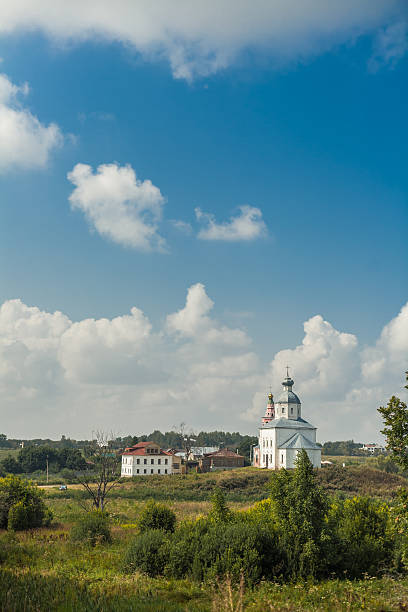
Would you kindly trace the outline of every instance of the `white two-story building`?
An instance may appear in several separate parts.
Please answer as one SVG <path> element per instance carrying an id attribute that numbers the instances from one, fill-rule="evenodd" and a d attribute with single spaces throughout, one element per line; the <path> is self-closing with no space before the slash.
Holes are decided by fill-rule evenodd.
<path id="1" fill-rule="evenodd" d="M 126 448 L 122 455 L 121 477 L 157 475 L 161 475 L 181 473 L 181 458 L 174 455 L 161 449 L 159 445 L 154 442 L 141 442 L 131 447 Z"/>

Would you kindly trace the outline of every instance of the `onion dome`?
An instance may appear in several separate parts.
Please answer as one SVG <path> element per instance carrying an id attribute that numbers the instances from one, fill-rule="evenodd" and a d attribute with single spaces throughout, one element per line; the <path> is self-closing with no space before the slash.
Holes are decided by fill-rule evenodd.
<path id="1" fill-rule="evenodd" d="M 298 397 L 292 390 L 294 383 L 293 379 L 291 377 L 287 376 L 282 383 L 284 389 L 278 399 L 278 403 L 293 404 L 301 404 L 301 403 Z"/>

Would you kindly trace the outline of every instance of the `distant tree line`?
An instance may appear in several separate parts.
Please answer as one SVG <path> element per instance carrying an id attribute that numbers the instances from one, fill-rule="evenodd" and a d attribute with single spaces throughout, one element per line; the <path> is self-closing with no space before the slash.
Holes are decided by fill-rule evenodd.
<path id="1" fill-rule="evenodd" d="M 0 463 L 0 471 L 11 474 L 30 473 L 38 471 L 45 471 L 48 463 L 49 472 L 55 473 L 60 471 L 65 468 L 72 470 L 83 470 L 86 466 L 86 462 L 80 451 L 74 448 L 54 448 L 50 446 L 41 445 L 39 446 L 27 446 L 21 449 L 16 458 L 12 456 L 5 457 Z"/>
<path id="2" fill-rule="evenodd" d="M 358 442 L 354 442 L 354 440 L 347 440 L 345 441 L 329 441 L 324 443 L 322 449 L 322 454 L 327 455 L 337 456 L 341 455 L 352 456 L 360 456 L 367 453 L 364 451 L 360 450 L 363 444 Z"/>

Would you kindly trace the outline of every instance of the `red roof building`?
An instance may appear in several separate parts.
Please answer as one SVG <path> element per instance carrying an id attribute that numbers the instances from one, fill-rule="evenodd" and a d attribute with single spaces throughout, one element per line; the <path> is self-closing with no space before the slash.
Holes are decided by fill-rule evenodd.
<path id="1" fill-rule="evenodd" d="M 122 461 L 121 476 L 128 477 L 143 475 L 164 475 L 177 473 L 181 473 L 181 460 L 172 454 L 161 449 L 159 445 L 154 442 L 149 441 L 147 442 L 141 442 L 125 449 L 122 455 Z"/>

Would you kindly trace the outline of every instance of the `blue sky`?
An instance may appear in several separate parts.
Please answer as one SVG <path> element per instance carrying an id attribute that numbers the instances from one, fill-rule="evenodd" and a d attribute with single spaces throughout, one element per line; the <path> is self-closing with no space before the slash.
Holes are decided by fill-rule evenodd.
<path id="1" fill-rule="evenodd" d="M 407 101 L 408 97 L 406 19 L 403 3 L 393 2 L 394 12 L 373 16 L 362 1 L 357 24 L 327 23 L 324 46 L 304 29 L 305 48 L 291 52 L 292 36 L 262 50 L 247 44 L 232 55 L 221 33 L 216 45 L 225 65 L 207 67 L 186 34 L 191 72 L 186 59 L 172 68 L 172 51 L 148 52 L 139 42 L 61 33 L 61 23 L 14 24 L 0 36 L 1 73 L 17 88 L 29 84 L 4 102 L 7 107 L 36 118 L 45 129 L 53 122 L 59 130 L 40 163 L 36 149 L 11 163 L 6 132 L 0 145 L 1 188 L 0 297 L 3 304 L 17 298 L 31 310 L 3 316 L 3 337 L 8 352 L 11 344 L 35 353 L 31 365 L 13 362 L 13 383 L 9 389 L 10 364 L 4 351 L 6 434 L 13 435 L 84 434 L 99 424 L 129 434 L 186 421 L 191 427 L 255 431 L 269 379 L 278 393 L 283 359 L 291 361 L 305 411 L 327 438 L 379 436 L 375 408 L 401 386 L 406 363 L 397 360 L 408 344 L 408 314 L 401 310 L 407 301 Z M 103 380 L 77 378 L 69 369 L 83 342 L 81 322 L 126 316 L 134 305 L 142 311 L 166 349 L 149 349 L 149 382 L 131 380 L 141 361 L 139 353 L 131 356 L 129 380 L 114 380 L 105 388 Z M 105 234 L 88 218 L 101 206 L 90 180 L 103 164 L 128 165 L 139 181 L 152 181 L 157 215 L 145 207 L 147 223 L 166 244 L 160 251 L 153 238 L 149 250 L 123 240 L 126 222 L 115 217 L 124 201 L 108 202 L 110 213 L 103 218 Z M 169 332 L 168 316 L 183 309 L 188 289 L 200 283 L 206 288 L 197 294 L 198 311 L 208 329 L 240 330 L 247 340 L 201 353 L 204 340 L 183 323 Z M 53 311 L 61 311 L 69 320 L 60 333 L 80 332 L 69 359 L 51 332 L 56 344 L 52 357 L 18 332 L 18 320 L 43 317 L 51 327 Z M 340 358 L 331 343 L 317 355 L 298 355 L 306 336 L 303 324 L 317 315 L 337 333 L 355 336 L 359 348 Z M 99 330 L 96 334 L 107 352 L 106 362 L 97 366 L 98 347 L 91 349 L 95 370 L 101 373 L 129 353 L 129 347 L 112 341 Z M 356 431 L 342 424 L 337 412 L 352 409 L 374 384 L 365 372 L 374 366 L 376 393 L 364 402 Z M 160 375 L 163 355 L 170 360 L 181 352 L 189 354 L 188 386 L 175 371 Z M 230 219 L 242 216 L 242 205 L 259 209 L 255 222 L 248 221 L 251 238 L 229 232 Z M 224 377 L 203 372 L 204 365 L 246 356 L 246 363 Z M 76 183 L 66 177 L 79 164 L 87 164 L 90 173 L 72 205 Z M 385 325 L 396 326 L 397 349 L 386 347 L 380 336 Z M 45 406 L 35 427 L 27 416 L 38 405 Z M 312 334 L 316 347 L 327 340 L 322 330 Z M 77 419 L 84 405 L 92 407 L 82 426 Z M 375 369 L 379 353 L 388 355 L 381 373 Z M 331 396 L 329 370 L 341 384 Z M 348 386 L 349 364 L 354 363 L 355 379 Z M 75 396 L 77 407 L 60 419 Z M 109 223 L 122 223 L 114 239 Z M 236 406 L 237 418 L 230 423 L 231 401 Z M 191 412 L 198 391 L 201 403 Z M 211 311 L 205 304 L 208 297 L 215 303 Z M 14 418 L 16 406 L 21 412 L 21 422 Z M 276 45 L 288 45 L 280 55 Z M 198 207 L 204 214 L 200 221 L 195 211 Z"/>

